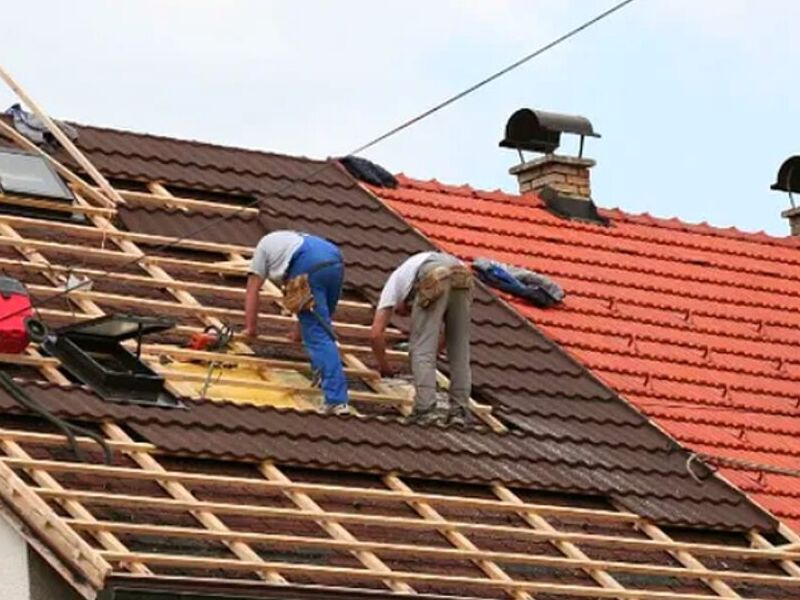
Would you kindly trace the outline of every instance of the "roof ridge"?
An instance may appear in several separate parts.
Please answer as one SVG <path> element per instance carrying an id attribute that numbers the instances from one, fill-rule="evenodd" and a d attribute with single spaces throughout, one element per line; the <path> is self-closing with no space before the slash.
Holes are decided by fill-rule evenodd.
<path id="1" fill-rule="evenodd" d="M 325 163 L 329 159 L 317 159 L 301 155 L 296 155 L 274 151 L 248 147 L 225 144 L 201 140 L 177 137 L 170 135 L 142 132 L 107 126 L 90 125 L 73 121 L 65 121 L 81 130 L 89 130 L 148 139 L 158 141 L 172 142 L 185 145 L 246 153 L 281 159 L 292 159 L 314 164 Z M 77 141 L 80 145 L 80 137 Z"/>
<path id="2" fill-rule="evenodd" d="M 706 221 L 693 223 L 676 217 L 657 217 L 648 212 L 638 213 L 629 212 L 617 207 L 598 207 L 600 214 L 613 219 L 622 218 L 630 222 L 645 220 L 650 222 L 638 224 L 666 229 L 674 229 L 677 225 L 689 233 L 732 239 L 741 239 L 754 243 L 792 248 L 800 250 L 800 239 L 793 236 L 775 236 L 760 230 L 751 232 L 742 230 L 734 226 L 711 225 Z M 479 197 L 487 201 L 504 202 L 520 206 L 525 195 L 506 192 L 500 189 L 490 191 L 477 189 L 467 184 L 457 185 L 444 183 L 434 178 L 427 181 L 413 178 L 401 172 L 395 175 L 402 186 L 425 191 L 433 191 L 431 187 L 442 193 L 464 197 Z M 471 194 L 464 194 L 461 190 L 467 188 Z M 542 204 L 530 208 L 543 208 Z M 538 195 L 530 194 L 538 199 Z"/>

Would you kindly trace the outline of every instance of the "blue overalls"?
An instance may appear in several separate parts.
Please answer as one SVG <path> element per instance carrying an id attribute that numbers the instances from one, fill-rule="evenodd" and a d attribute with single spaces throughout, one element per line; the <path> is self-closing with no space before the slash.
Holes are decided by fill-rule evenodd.
<path id="1" fill-rule="evenodd" d="M 304 241 L 292 257 L 286 275 L 287 280 L 305 273 L 309 273 L 309 282 L 314 299 L 314 314 L 306 309 L 298 314 L 303 343 L 309 355 L 312 369 L 321 374 L 322 386 L 326 405 L 334 406 L 348 403 L 347 383 L 338 349 L 332 334 L 333 329 L 332 318 L 340 297 L 344 275 L 344 266 L 339 248 L 327 240 L 311 235 L 304 235 Z M 333 262 L 334 264 L 317 268 L 320 263 Z"/>

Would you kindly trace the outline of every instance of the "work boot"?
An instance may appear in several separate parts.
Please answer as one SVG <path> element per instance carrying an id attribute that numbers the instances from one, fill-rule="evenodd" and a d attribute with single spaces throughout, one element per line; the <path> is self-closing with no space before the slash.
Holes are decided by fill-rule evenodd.
<path id="1" fill-rule="evenodd" d="M 352 414 L 349 405 L 344 403 L 332 405 L 328 404 L 324 404 L 317 408 L 317 412 L 320 414 L 340 416 L 348 415 Z"/>
<path id="2" fill-rule="evenodd" d="M 428 408 L 421 409 L 417 407 L 405 418 L 405 423 L 410 424 L 415 424 L 424 426 L 439 423 L 442 421 L 441 416 L 434 405 Z"/>
<path id="3" fill-rule="evenodd" d="M 447 412 L 446 423 L 448 426 L 467 427 L 474 425 L 474 418 L 469 408 L 462 406 L 451 406 Z"/>

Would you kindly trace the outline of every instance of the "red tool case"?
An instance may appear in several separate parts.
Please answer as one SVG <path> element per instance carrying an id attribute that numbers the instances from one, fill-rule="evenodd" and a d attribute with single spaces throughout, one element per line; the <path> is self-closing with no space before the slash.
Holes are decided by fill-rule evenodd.
<path id="1" fill-rule="evenodd" d="M 9 277 L 0 276 L 0 353 L 22 353 L 30 342 L 26 328 L 26 322 L 33 317 L 32 304 L 28 293 L 24 286 L 17 280 Z"/>

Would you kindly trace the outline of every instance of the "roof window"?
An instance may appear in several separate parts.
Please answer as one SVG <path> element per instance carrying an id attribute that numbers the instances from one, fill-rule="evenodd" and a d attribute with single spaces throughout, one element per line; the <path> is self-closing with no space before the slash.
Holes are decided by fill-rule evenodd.
<path id="1" fill-rule="evenodd" d="M 3 148 L 0 151 L 0 212 L 51 219 L 76 220 L 81 221 L 85 220 L 84 215 L 73 210 L 74 197 L 71 191 L 49 163 L 43 157 L 15 149 Z"/>
<path id="2" fill-rule="evenodd" d="M 45 159 L 39 156 L 16 150 L 5 148 L 0 151 L 0 189 L 5 193 L 28 195 L 72 202 L 74 198 L 71 192 L 52 167 Z"/>
<path id="3" fill-rule="evenodd" d="M 60 328 L 47 336 L 41 345 L 47 352 L 59 359 L 66 370 L 83 383 L 89 386 L 107 400 L 166 406 L 177 406 L 179 402 L 164 389 L 164 378 L 149 368 L 140 358 L 142 336 L 167 330 L 175 326 L 175 322 L 167 319 L 123 314 L 116 314 L 101 317 Z M 122 345 L 123 341 L 136 339 L 137 349 L 135 355 Z"/>

